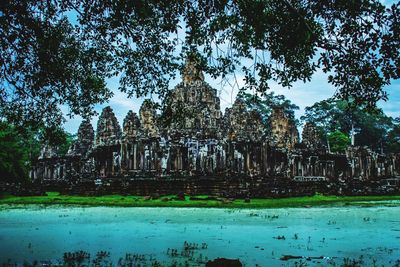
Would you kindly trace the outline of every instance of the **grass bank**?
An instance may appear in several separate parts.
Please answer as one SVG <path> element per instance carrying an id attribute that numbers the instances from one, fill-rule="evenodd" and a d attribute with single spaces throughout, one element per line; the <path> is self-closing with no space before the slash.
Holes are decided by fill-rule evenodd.
<path id="1" fill-rule="evenodd" d="M 367 206 L 375 205 L 391 204 L 383 201 L 400 200 L 400 196 L 330 196 L 317 195 L 309 197 L 296 197 L 273 199 L 252 199 L 247 204 L 243 199 L 239 199 L 231 201 L 224 199 L 216 198 L 212 198 L 205 196 L 197 196 L 195 200 L 185 197 L 185 200 L 178 200 L 173 196 L 164 196 L 157 199 L 149 199 L 139 196 L 129 196 L 113 195 L 94 197 L 96 196 L 75 196 L 61 195 L 56 192 L 48 192 L 46 196 L 34 196 L 18 197 L 9 195 L 0 197 L 0 204 L 17 205 L 15 204 L 67 205 L 107 206 L 136 207 L 202 207 L 225 208 L 272 208 L 295 207 L 322 206 L 362 205 Z M 400 205 L 400 202 L 398 202 L 390 205 Z"/>

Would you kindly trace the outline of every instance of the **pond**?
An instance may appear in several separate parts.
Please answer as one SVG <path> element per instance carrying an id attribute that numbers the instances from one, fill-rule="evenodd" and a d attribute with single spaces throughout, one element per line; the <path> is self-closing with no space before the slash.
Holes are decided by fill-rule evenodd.
<path id="1" fill-rule="evenodd" d="M 204 266 L 205 261 L 221 257 L 239 260 L 246 266 L 292 266 L 301 262 L 312 266 L 341 264 L 349 259 L 361 262 L 365 265 L 371 265 L 375 262 L 389 266 L 396 266 L 400 257 L 400 208 L 398 204 L 391 206 L 360 207 L 356 206 L 269 209 L 225 209 L 203 208 L 128 208 L 110 207 L 28 206 L 16 207 L 2 206 L 0 212 L 0 264 L 9 260 L 21 264 L 25 261 L 48 260 L 54 263 L 63 260 L 64 252 L 84 251 L 90 254 L 93 259 L 98 251 L 109 251 L 108 261 L 117 265 L 119 259 L 126 258 L 127 253 L 134 256 L 136 260 L 155 260 L 168 266 L 172 263 L 187 262 L 191 266 Z M 284 255 L 299 256 L 293 259 Z"/>

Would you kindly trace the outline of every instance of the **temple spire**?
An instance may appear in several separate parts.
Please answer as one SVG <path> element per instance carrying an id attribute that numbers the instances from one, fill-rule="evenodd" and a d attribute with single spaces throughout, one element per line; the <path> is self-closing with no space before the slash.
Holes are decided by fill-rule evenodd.
<path id="1" fill-rule="evenodd" d="M 193 82 L 200 81 L 204 81 L 204 76 L 202 71 L 199 67 L 199 65 L 198 61 L 194 58 L 188 57 L 186 60 L 184 68 L 182 72 L 182 79 L 185 86 L 192 84 Z"/>

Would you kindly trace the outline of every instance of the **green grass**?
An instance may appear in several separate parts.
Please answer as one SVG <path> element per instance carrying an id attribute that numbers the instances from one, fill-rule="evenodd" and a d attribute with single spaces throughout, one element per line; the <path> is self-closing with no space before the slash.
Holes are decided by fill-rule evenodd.
<path id="1" fill-rule="evenodd" d="M 0 204 L 8 204 L 12 205 L 25 204 L 32 204 L 51 205 L 55 204 L 62 205 L 76 205 L 99 206 L 143 207 L 203 207 L 226 208 L 272 208 L 293 207 L 316 206 L 330 206 L 353 205 L 381 205 L 380 201 L 400 200 L 400 196 L 352 196 L 344 197 L 316 195 L 311 197 L 297 197 L 273 199 L 251 199 L 250 203 L 245 203 L 243 199 L 239 199 L 232 201 L 228 201 L 224 199 L 210 200 L 206 200 L 207 196 L 197 196 L 198 200 L 190 200 L 188 196 L 184 201 L 171 199 L 175 196 L 164 196 L 154 200 L 147 200 L 143 197 L 139 196 L 132 196 L 110 195 L 96 197 L 88 196 L 75 196 L 61 195 L 56 192 L 48 192 L 46 196 L 29 196 L 27 197 L 5 196 L 0 197 Z M 395 205 L 400 205 L 400 203 L 395 203 Z"/>

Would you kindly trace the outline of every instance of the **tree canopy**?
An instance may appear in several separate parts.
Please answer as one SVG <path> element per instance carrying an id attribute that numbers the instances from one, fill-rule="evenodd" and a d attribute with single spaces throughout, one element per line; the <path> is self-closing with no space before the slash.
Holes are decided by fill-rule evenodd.
<path id="1" fill-rule="evenodd" d="M 269 121 L 271 117 L 273 107 L 277 107 L 281 108 L 286 115 L 293 123 L 298 124 L 298 122 L 295 116 L 295 110 L 299 110 L 299 107 L 291 102 L 291 101 L 287 99 L 282 95 L 277 95 L 273 92 L 267 93 L 261 95 L 253 94 L 249 93 L 244 90 L 238 92 L 237 98 L 245 103 L 248 109 L 255 111 L 260 115 L 263 121 L 267 128 L 269 128 Z"/>
<path id="2" fill-rule="evenodd" d="M 1 182 L 6 181 L 21 181 L 26 175 L 27 170 L 29 165 L 29 154 L 25 153 L 22 146 L 20 140 L 16 134 L 15 130 L 11 126 L 4 123 L 0 123 L 0 172 Z M 34 154 L 38 155 L 38 151 L 35 151 Z"/>
<path id="3" fill-rule="evenodd" d="M 328 81 L 337 88 L 337 97 L 374 107 L 378 100 L 387 98 L 383 87 L 400 76 L 400 2 L 387 7 L 377 0 L 325 0 L 315 1 L 293 0 L 178 0 L 174 1 L 140 0 L 65 0 L 35 1 L 3 0 L 0 5 L 0 115 L 15 123 L 24 125 L 43 126 L 59 125 L 63 118 L 60 107 L 64 105 L 68 107 L 70 115 L 79 114 L 85 117 L 92 115 L 92 105 L 106 101 L 113 94 L 106 86 L 106 78 L 118 76 L 120 80 L 120 89 L 130 96 L 141 96 L 155 93 L 162 97 L 167 94 L 169 82 L 181 70 L 185 58 L 191 55 L 198 57 L 202 69 L 214 77 L 225 78 L 239 71 L 245 75 L 246 87 L 261 92 L 268 91 L 270 81 L 276 81 L 284 86 L 290 86 L 296 81 L 309 81 L 317 70 L 321 69 L 329 74 Z"/>
<path id="4" fill-rule="evenodd" d="M 330 149 L 333 153 L 334 152 L 344 153 L 347 148 L 350 144 L 350 139 L 347 135 L 340 131 L 337 130 L 333 132 L 328 134 L 328 138 L 330 145 Z"/>
<path id="5" fill-rule="evenodd" d="M 59 155 L 61 156 L 65 155 L 74 139 L 74 136 L 59 128 L 49 130 L 45 128 L 42 128 L 36 131 L 33 131 L 29 129 L 22 131 L 13 125 L 4 121 L 0 121 L 0 182 L 21 182 L 28 181 L 28 177 L 29 171 L 40 155 L 40 150 L 43 144 L 57 144 Z"/>
<path id="6" fill-rule="evenodd" d="M 387 140 L 388 144 L 388 150 L 391 152 L 395 152 L 399 153 L 400 151 L 400 117 L 399 117 L 393 120 L 393 127 L 389 133 L 388 134 Z"/>
<path id="7" fill-rule="evenodd" d="M 354 106 L 351 102 L 335 100 L 330 99 L 318 102 L 312 106 L 305 109 L 305 115 L 301 117 L 301 120 L 312 123 L 316 125 L 321 135 L 322 140 L 328 140 L 331 133 L 339 132 L 350 137 L 353 130 L 355 137 L 355 141 L 354 145 L 359 146 L 368 146 L 377 151 L 392 152 L 400 152 L 400 142 L 395 137 L 399 130 L 399 125 L 397 121 L 385 115 L 382 109 L 377 108 L 369 112 L 365 112 L 362 106 Z"/>

